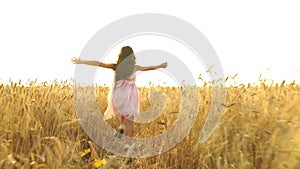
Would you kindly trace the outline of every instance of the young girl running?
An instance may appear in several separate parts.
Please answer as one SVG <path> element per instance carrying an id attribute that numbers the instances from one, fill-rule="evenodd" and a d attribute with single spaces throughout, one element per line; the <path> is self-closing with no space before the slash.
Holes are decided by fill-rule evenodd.
<path id="1" fill-rule="evenodd" d="M 136 59 L 133 51 L 130 46 L 123 46 L 119 54 L 118 59 L 116 64 L 108 64 L 97 61 L 91 61 L 81 60 L 77 58 L 73 58 L 72 61 L 75 64 L 85 64 L 94 66 L 98 66 L 114 70 L 115 74 L 115 80 L 111 92 L 108 97 L 108 106 L 106 111 L 104 114 L 104 119 L 106 120 L 113 117 L 115 115 L 121 116 L 121 124 L 117 134 L 124 134 L 124 127 L 125 127 L 128 138 L 126 141 L 125 150 L 127 150 L 131 144 L 131 139 L 133 135 L 134 117 L 139 115 L 139 97 L 138 90 L 135 84 L 136 71 L 143 71 L 154 70 L 160 68 L 166 68 L 167 64 L 166 62 L 156 66 L 151 66 L 145 67 L 136 65 Z"/>

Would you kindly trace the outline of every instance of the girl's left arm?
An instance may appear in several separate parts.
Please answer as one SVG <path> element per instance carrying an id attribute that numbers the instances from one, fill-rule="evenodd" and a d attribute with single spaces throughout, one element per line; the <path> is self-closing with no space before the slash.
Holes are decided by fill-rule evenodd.
<path id="1" fill-rule="evenodd" d="M 84 64 L 93 66 L 97 66 L 107 68 L 113 69 L 114 65 L 115 64 L 108 64 L 97 61 L 93 61 L 81 60 L 78 58 L 74 58 L 76 57 L 72 58 L 71 62 L 75 64 Z"/>
<path id="2" fill-rule="evenodd" d="M 156 66 L 151 66 L 145 67 L 137 65 L 136 64 L 137 71 L 144 71 L 153 70 L 161 68 L 166 68 L 167 66 L 167 62 L 165 62 L 161 64 Z"/>

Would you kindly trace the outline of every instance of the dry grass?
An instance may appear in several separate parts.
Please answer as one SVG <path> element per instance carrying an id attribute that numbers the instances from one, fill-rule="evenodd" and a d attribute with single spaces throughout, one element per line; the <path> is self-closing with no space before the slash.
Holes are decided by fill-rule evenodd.
<path id="1" fill-rule="evenodd" d="M 125 164 L 128 159 L 114 155 L 97 146 L 85 133 L 81 127 L 79 121 L 76 117 L 72 92 L 72 88 L 65 83 L 60 84 L 54 83 L 37 85 L 33 82 L 28 86 L 24 86 L 20 83 L 14 83 L 0 86 L 0 168 L 95 168 L 95 162 L 105 158 L 103 168 L 200 168 L 219 169 L 234 168 L 239 169 L 250 168 L 300 168 L 300 87 L 294 84 L 277 84 L 269 87 L 263 83 L 256 86 L 244 85 L 227 88 L 227 101 L 223 104 L 225 108 L 220 125 L 211 138 L 203 144 L 198 143 L 199 134 L 210 106 L 210 87 L 206 85 L 199 88 L 200 107 L 196 122 L 188 136 L 174 148 L 167 152 L 150 158 L 134 159 L 129 165 Z M 135 135 L 139 137 L 146 137 L 161 133 L 173 124 L 177 117 L 180 107 L 179 88 L 159 87 L 166 97 L 167 104 L 162 115 L 156 120 L 148 124 L 135 124 Z M 157 88 L 140 88 L 141 106 L 141 111 L 146 111 L 149 107 L 148 95 Z M 97 88 L 98 104 L 102 112 L 106 109 L 108 88 Z M 119 125 L 119 121 L 115 119 L 108 122 L 115 128 Z"/>

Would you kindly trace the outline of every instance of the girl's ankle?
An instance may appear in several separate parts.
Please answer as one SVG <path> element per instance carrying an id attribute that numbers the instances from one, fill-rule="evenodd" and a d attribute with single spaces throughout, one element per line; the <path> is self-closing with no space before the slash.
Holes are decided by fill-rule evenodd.
<path id="1" fill-rule="evenodd" d="M 124 123 L 123 125 L 122 123 L 119 127 L 119 129 L 124 129 L 125 127 Z"/>
<path id="2" fill-rule="evenodd" d="M 130 147 L 130 144 L 126 144 L 124 148 L 124 151 L 128 151 Z"/>

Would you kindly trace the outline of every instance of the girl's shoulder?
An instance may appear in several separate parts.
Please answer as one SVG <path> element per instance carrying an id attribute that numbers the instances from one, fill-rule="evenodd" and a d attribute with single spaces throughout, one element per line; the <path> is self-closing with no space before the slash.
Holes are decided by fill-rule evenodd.
<path id="1" fill-rule="evenodd" d="M 141 70 L 141 66 L 139 65 L 135 65 L 135 72 Z"/>
<path id="2" fill-rule="evenodd" d="M 113 68 L 111 69 L 116 70 L 117 66 L 117 64 L 116 63 L 112 64 L 113 66 Z"/>

